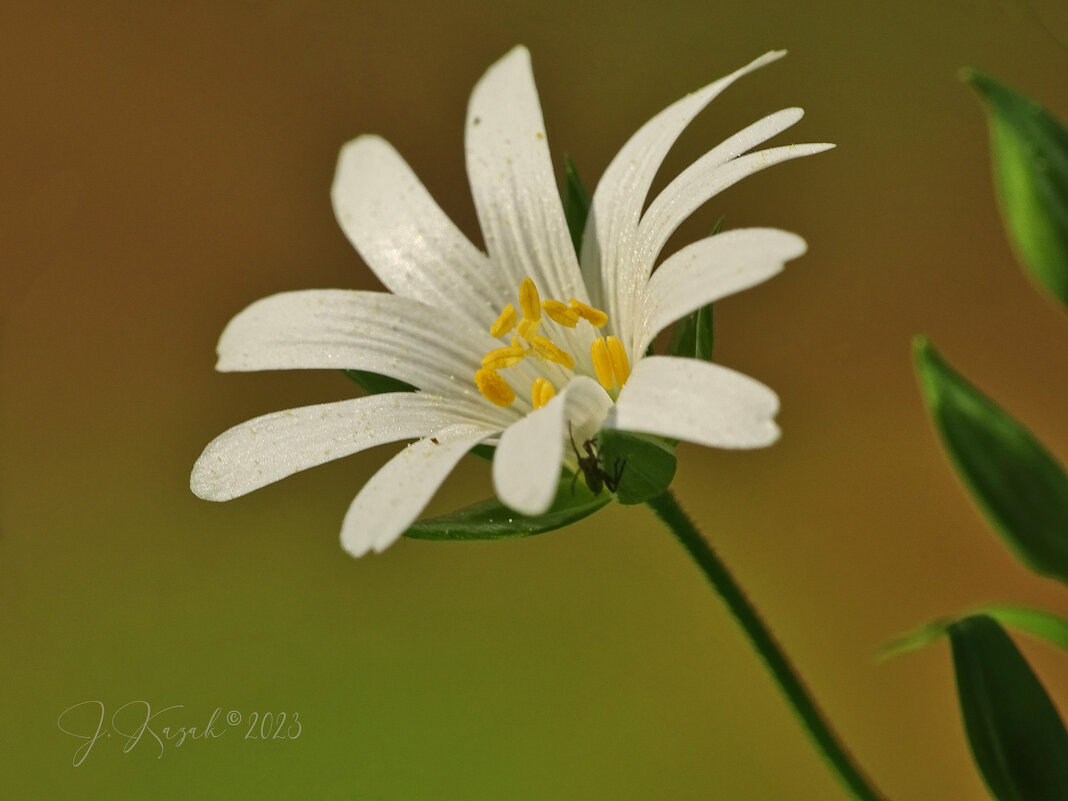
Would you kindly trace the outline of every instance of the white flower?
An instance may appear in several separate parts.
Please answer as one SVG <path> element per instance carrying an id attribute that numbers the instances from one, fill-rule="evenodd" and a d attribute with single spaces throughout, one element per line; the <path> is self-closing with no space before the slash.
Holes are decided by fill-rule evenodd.
<path id="1" fill-rule="evenodd" d="M 418 392 L 381 394 L 267 414 L 230 429 L 210 443 L 192 469 L 191 490 L 204 499 L 223 501 L 242 495 L 301 470 L 378 445 L 415 438 L 367 482 L 350 506 L 340 534 L 344 548 L 356 556 L 388 547 L 410 526 L 460 458 L 478 443 L 496 444 L 492 475 L 498 498 L 521 513 L 538 515 L 550 507 L 563 466 L 577 466 L 570 435 L 581 445 L 603 427 L 655 434 L 719 448 L 765 447 L 778 437 L 776 395 L 757 381 L 708 361 L 644 355 L 655 334 L 699 307 L 766 280 L 807 248 L 801 237 L 775 229 L 732 230 L 686 246 L 652 270 L 669 236 L 700 204 L 747 175 L 784 160 L 823 151 L 829 144 L 794 145 L 747 152 L 801 119 L 800 108 L 770 114 L 717 146 L 676 177 L 642 212 L 651 182 L 673 142 L 696 114 L 735 79 L 784 55 L 775 51 L 668 107 L 642 127 L 614 158 L 594 193 L 579 261 L 574 252 L 558 193 L 527 50 L 518 46 L 489 69 L 473 90 L 466 121 L 466 166 L 487 253 L 480 252 L 447 218 L 396 151 L 378 136 L 361 136 L 341 151 L 332 193 L 336 216 L 352 244 L 390 292 L 315 290 L 282 293 L 258 301 L 233 318 L 219 339 L 219 371 L 307 368 L 357 369 L 391 376 L 417 386 Z"/>

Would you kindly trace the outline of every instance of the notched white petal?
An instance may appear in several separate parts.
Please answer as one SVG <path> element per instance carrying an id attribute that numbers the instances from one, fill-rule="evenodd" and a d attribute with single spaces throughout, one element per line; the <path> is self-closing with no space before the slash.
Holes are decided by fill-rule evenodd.
<path id="1" fill-rule="evenodd" d="M 311 290 L 283 293 L 258 300 L 230 321 L 219 340 L 217 369 L 224 371 L 331 368 L 365 370 L 391 376 L 433 393 L 456 397 L 478 399 L 472 378 L 479 366 L 481 355 L 496 346 L 496 340 L 447 310 L 432 308 L 417 301 L 385 293 L 344 290 Z"/>
<path id="2" fill-rule="evenodd" d="M 468 109 L 465 142 L 468 176 L 482 232 L 495 269 L 501 271 L 513 288 L 524 278 L 530 277 L 545 296 L 566 299 L 573 297 L 587 301 L 586 288 L 581 278 L 556 183 L 543 120 L 527 49 L 518 46 L 489 68 L 472 92 Z"/>
<path id="3" fill-rule="evenodd" d="M 613 411 L 605 422 L 606 427 L 653 434 L 713 447 L 742 449 L 764 447 L 776 441 L 781 433 L 773 419 L 779 408 L 778 398 L 772 390 L 754 379 L 718 365 L 693 359 L 665 357 L 649 357 L 639 362 L 619 397 Z"/>
<path id="4" fill-rule="evenodd" d="M 731 230 L 691 244 L 670 257 L 653 273 L 645 293 L 646 323 L 634 351 L 643 353 L 654 336 L 667 326 L 699 308 L 729 295 L 754 286 L 781 272 L 786 262 L 803 254 L 808 246 L 801 237 L 790 232 L 766 228 L 752 228 Z"/>
<path id="5" fill-rule="evenodd" d="M 451 308 L 473 321 L 478 328 L 486 325 L 509 299 L 515 290 L 443 212 L 401 156 L 390 144 L 378 136 L 363 136 L 346 144 L 340 154 L 331 194 L 336 218 L 352 244 L 386 287 L 391 291 L 438 308 Z"/>
<path id="6" fill-rule="evenodd" d="M 579 444 L 593 436 L 612 407 L 612 401 L 602 387 L 591 379 L 581 376 L 574 379 L 544 407 L 534 411 L 505 431 L 496 450 L 493 463 L 493 476 L 496 492 L 501 501 L 521 513 L 531 515 L 543 514 L 552 503 L 563 463 L 569 458 L 571 432 Z"/>
<path id="7" fill-rule="evenodd" d="M 442 429 L 432 438 L 422 439 L 404 449 L 379 470 L 357 494 L 344 519 L 341 535 L 342 547 L 357 558 L 372 550 L 379 553 L 396 541 L 415 520 L 460 459 L 473 447 L 495 432 L 481 427 L 467 424 L 457 424 Z"/>
<path id="8" fill-rule="evenodd" d="M 426 436 L 458 420 L 458 414 L 441 396 L 404 392 L 383 394 L 275 412 L 249 420 L 224 432 L 207 446 L 192 470 L 190 485 L 194 494 L 207 500 L 223 501 L 238 497 L 297 472 L 389 442 Z"/>

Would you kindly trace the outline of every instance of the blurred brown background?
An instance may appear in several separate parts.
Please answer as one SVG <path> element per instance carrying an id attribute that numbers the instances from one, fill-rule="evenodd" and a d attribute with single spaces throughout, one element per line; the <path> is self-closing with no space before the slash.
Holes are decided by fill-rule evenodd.
<path id="1" fill-rule="evenodd" d="M 625 137 L 667 103 L 775 47 L 792 53 L 732 88 L 686 132 L 658 185 L 727 134 L 782 106 L 803 105 L 808 117 L 780 141 L 836 141 L 838 150 L 756 175 L 712 201 L 677 236 L 676 245 L 705 234 L 721 213 L 729 226 L 770 225 L 802 233 L 811 251 L 770 283 L 718 304 L 717 359 L 771 384 L 782 397 L 783 441 L 763 453 L 727 453 L 682 446 L 676 490 L 747 587 L 860 761 L 893 800 L 985 798 L 960 733 L 946 645 L 880 665 L 875 655 L 886 639 L 927 619 L 993 599 L 1068 611 L 1064 588 L 1026 573 L 990 533 L 954 479 L 926 422 L 910 368 L 909 337 L 925 331 L 950 360 L 1034 430 L 1062 460 L 1068 457 L 1068 318 L 1034 291 L 1012 262 L 993 204 L 983 113 L 955 71 L 968 64 L 992 73 L 1068 117 L 1068 13 L 1054 0 L 653 2 L 628 10 L 616 2 L 124 2 L 4 4 L 0 12 L 0 251 L 3 255 L 0 498 L 1 794 L 9 798 L 634 799 L 830 799 L 843 797 L 738 631 L 670 535 L 642 508 L 611 508 L 567 530 L 498 545 L 401 542 L 382 556 L 351 561 L 336 542 L 341 519 L 356 490 L 392 452 L 389 447 L 314 470 L 225 505 L 206 504 L 188 493 L 188 471 L 203 446 L 226 427 L 263 412 L 353 395 L 343 376 L 328 373 L 214 374 L 214 344 L 226 320 L 254 299 L 289 288 L 377 286 L 334 223 L 327 194 L 339 145 L 363 131 L 383 134 L 403 153 L 448 213 L 479 241 L 463 167 L 462 124 L 468 93 L 485 68 L 517 42 L 531 48 L 552 149 L 572 154 L 591 187 Z M 57 728 L 60 712 L 84 700 L 150 703 L 172 725 L 203 726 L 213 710 L 298 715 L 304 729 L 296 740 L 244 740 L 244 724 L 218 739 L 165 745 L 100 740 L 80 767 L 70 765 L 79 741 Z M 489 494 L 488 468 L 472 459 L 451 478 L 431 508 L 440 512 Z M 1040 644 L 1021 643 L 1063 711 L 1068 709 L 1068 660 Z"/>

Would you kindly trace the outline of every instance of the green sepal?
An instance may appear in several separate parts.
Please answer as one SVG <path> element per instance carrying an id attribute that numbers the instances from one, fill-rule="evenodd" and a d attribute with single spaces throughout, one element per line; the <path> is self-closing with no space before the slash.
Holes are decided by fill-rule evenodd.
<path id="1" fill-rule="evenodd" d="M 638 504 L 660 495 L 669 487 L 677 469 L 673 443 L 655 436 L 611 429 L 602 429 L 597 436 L 597 452 L 601 471 L 612 477 L 619 473 L 620 478 L 615 494 L 616 501 L 625 505 Z"/>
<path id="2" fill-rule="evenodd" d="M 913 347 L 919 382 L 930 414 L 957 472 L 1005 543 L 1034 571 L 1068 582 L 1068 479 L 1063 468 L 1027 430 L 951 368 L 924 338 L 918 336 Z"/>
<path id="3" fill-rule="evenodd" d="M 381 394 L 393 392 L 416 392 L 416 387 L 398 379 L 369 371 L 345 369 L 342 372 L 365 391 L 368 395 Z"/>
<path id="4" fill-rule="evenodd" d="M 611 501 L 611 495 L 604 491 L 595 497 L 582 481 L 573 481 L 572 476 L 568 475 L 559 481 L 555 498 L 548 511 L 538 516 L 527 516 L 518 513 L 493 498 L 440 517 L 415 522 L 404 534 L 408 538 L 433 540 L 491 540 L 519 538 L 538 534 L 560 528 L 590 515 Z"/>
<path id="5" fill-rule="evenodd" d="M 1008 627 L 1045 641 L 1068 652 L 1068 620 L 1048 611 L 1012 605 L 993 604 L 981 606 L 961 615 L 934 620 L 889 642 L 880 653 L 880 658 L 886 659 L 921 649 L 947 633 L 952 624 L 968 617 L 985 615 Z"/>
<path id="6" fill-rule="evenodd" d="M 668 355 L 672 356 L 693 358 L 710 361 L 712 357 L 714 336 L 713 304 L 709 304 L 694 311 L 676 322 L 668 349 Z M 714 236 L 722 231 L 725 217 L 721 216 L 714 226 L 710 236 Z"/>
<path id="7" fill-rule="evenodd" d="M 1010 638 L 996 621 L 980 614 L 957 621 L 948 627 L 962 718 L 973 757 L 992 795 L 999 801 L 1061 801 L 1068 798 L 1068 731 L 1041 683 Z"/>
<path id="8" fill-rule="evenodd" d="M 573 161 L 569 155 L 565 154 L 565 177 L 562 195 L 562 200 L 565 217 L 573 244 L 577 256 L 581 256 L 581 249 L 584 231 L 591 201 L 590 197 L 583 184 Z"/>
<path id="9" fill-rule="evenodd" d="M 976 70 L 964 69 L 961 77 L 974 88 L 984 101 L 988 116 L 995 180 L 1004 222 L 1019 258 L 1039 284 L 1064 304 L 1068 305 L 1068 131 L 1056 117 L 1029 97 Z"/>

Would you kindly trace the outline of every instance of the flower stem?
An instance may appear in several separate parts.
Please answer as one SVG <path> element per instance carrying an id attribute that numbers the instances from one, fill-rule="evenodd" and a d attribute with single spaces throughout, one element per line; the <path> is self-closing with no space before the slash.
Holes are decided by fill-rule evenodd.
<path id="1" fill-rule="evenodd" d="M 852 797 L 858 801 L 885 801 L 840 742 L 785 654 L 738 583 L 669 491 L 648 501 L 648 505 L 675 535 L 694 560 L 726 604 L 765 663 L 814 745 Z"/>

